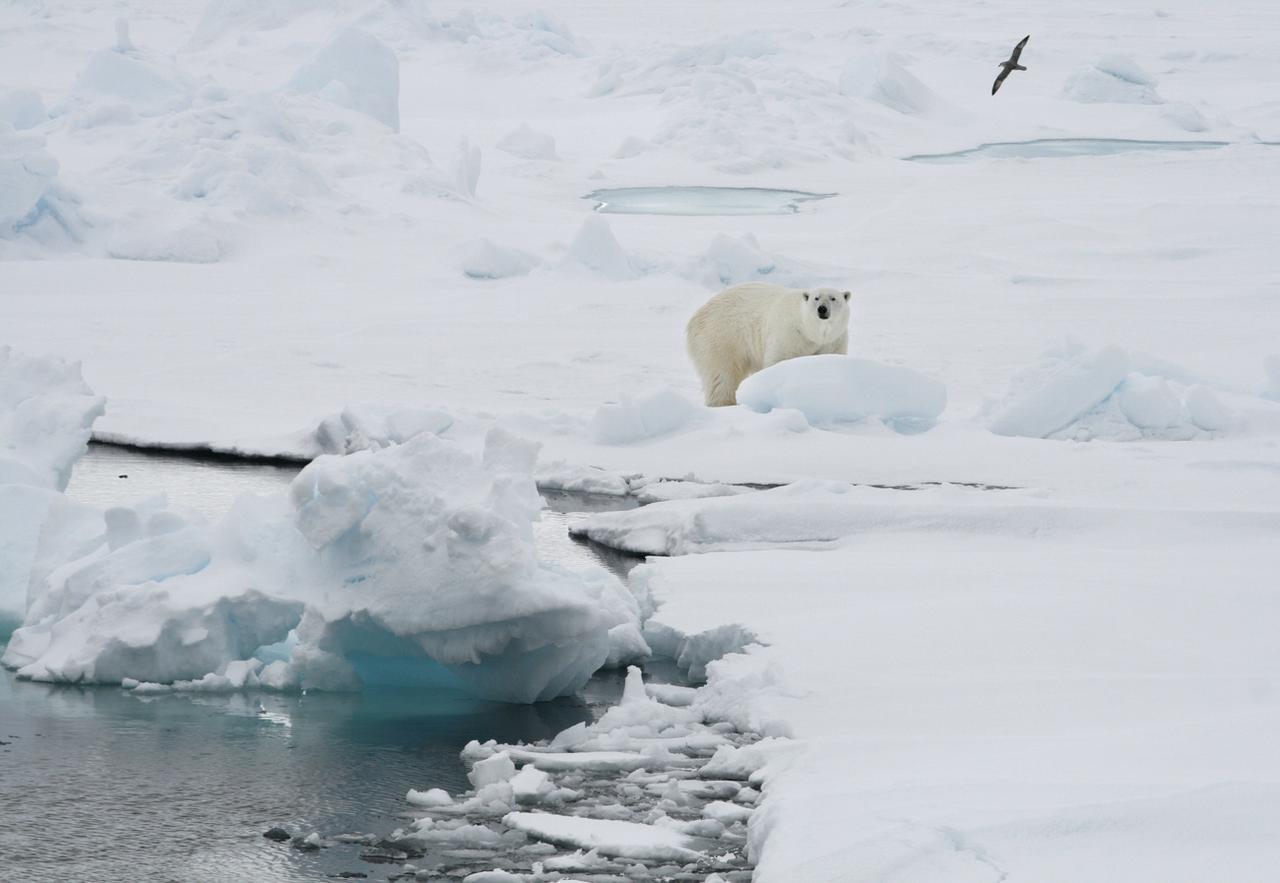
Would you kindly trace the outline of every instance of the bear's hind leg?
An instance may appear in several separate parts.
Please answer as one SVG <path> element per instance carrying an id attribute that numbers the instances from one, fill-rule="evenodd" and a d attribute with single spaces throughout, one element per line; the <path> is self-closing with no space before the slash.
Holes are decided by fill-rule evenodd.
<path id="1" fill-rule="evenodd" d="M 703 386 L 706 406 L 711 407 L 731 406 L 736 404 L 736 390 L 741 379 L 722 372 L 711 372 L 703 377 Z"/>

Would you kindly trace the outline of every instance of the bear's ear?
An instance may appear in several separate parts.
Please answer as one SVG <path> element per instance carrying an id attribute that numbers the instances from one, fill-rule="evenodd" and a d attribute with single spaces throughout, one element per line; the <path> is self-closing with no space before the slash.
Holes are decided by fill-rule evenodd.
<path id="1" fill-rule="evenodd" d="M 844 292 L 843 293 L 843 297 L 846 302 L 850 300 L 851 293 L 852 292 L 846 291 Z"/>
<path id="2" fill-rule="evenodd" d="M 809 299 L 809 293 L 805 292 L 803 294 L 803 300 L 807 302 Z"/>

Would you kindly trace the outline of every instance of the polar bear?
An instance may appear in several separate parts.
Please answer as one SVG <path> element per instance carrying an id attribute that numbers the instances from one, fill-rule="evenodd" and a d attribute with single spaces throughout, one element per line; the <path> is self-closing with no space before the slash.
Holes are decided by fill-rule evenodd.
<path id="1" fill-rule="evenodd" d="M 780 361 L 801 356 L 847 352 L 850 292 L 826 288 L 799 290 L 766 283 L 750 283 L 733 286 L 715 295 L 694 314 L 687 326 L 687 350 L 701 378 L 707 406 L 735 405 L 737 387 L 746 377 Z"/>

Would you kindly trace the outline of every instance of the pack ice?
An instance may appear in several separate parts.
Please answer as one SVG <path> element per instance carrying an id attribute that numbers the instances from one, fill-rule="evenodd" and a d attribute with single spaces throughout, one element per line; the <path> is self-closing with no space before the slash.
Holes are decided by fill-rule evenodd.
<path id="1" fill-rule="evenodd" d="M 4 556 L 4 609 L 23 624 L 13 633 L 2 662 L 25 678 L 61 682 L 172 684 L 189 690 L 245 686 L 351 688 L 364 683 L 447 683 L 493 699 L 527 703 L 575 691 L 612 655 L 617 662 L 648 651 L 638 632 L 639 606 L 617 579 L 598 567 L 573 572 L 539 561 L 531 527 L 542 506 L 531 473 L 538 448 L 498 429 L 489 433 L 480 459 L 428 432 L 382 450 L 319 458 L 300 473 L 285 497 L 242 497 L 215 526 L 169 508 L 162 498 L 100 512 L 58 494 L 102 404 L 80 382 L 77 369 L 60 363 L 13 360 L 5 350 L 0 385 L 6 456 L 0 463 L 0 555 Z M 42 521 L 31 527 L 32 500 L 41 505 Z M 54 462 L 31 451 L 62 451 Z M 16 442 L 35 439 L 39 448 L 15 448 Z"/>
<path id="2" fill-rule="evenodd" d="M 31 571 L 42 526 L 62 502 L 62 493 L 69 480 L 73 464 L 85 450 L 93 421 L 103 413 L 105 402 L 83 382 L 79 364 L 56 359 L 25 356 L 0 345 L 0 640 L 22 619 L 26 602 L 27 576 Z"/>

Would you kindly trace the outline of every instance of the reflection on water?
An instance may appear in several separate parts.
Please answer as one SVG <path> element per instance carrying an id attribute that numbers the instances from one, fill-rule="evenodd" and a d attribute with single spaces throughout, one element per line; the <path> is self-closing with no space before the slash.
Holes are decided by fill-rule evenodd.
<path id="1" fill-rule="evenodd" d="M 309 854 L 265 840 L 261 833 L 273 825 L 328 835 L 350 832 L 387 833 L 397 826 L 407 788 L 442 787 L 454 792 L 467 787 L 459 752 L 469 739 L 510 741 L 548 738 L 569 725 L 594 718 L 621 690 L 616 675 L 596 679 L 580 698 L 533 705 L 511 705 L 480 701 L 455 692 L 372 690 L 357 694 L 175 694 L 140 698 L 113 687 L 54 687 L 18 681 L 6 670 L 0 682 L 0 879 L 18 881 L 231 880 L 294 881 L 359 869 L 378 879 L 382 872 L 358 860 L 356 848 L 337 847 Z"/>
<path id="2" fill-rule="evenodd" d="M 695 186 L 661 186 L 600 189 L 583 197 L 595 201 L 594 211 L 605 213 L 673 215 L 752 215 L 797 213 L 803 203 L 830 198 L 835 193 L 816 193 L 783 189 Z"/>
<path id="3" fill-rule="evenodd" d="M 282 492 L 301 468 L 221 458 L 204 458 L 173 454 L 145 452 L 111 445 L 91 444 L 87 453 L 75 465 L 66 493 L 71 498 L 100 507 L 136 503 L 147 498 L 164 495 L 172 506 L 197 512 L 214 521 L 227 511 L 233 501 L 242 494 L 266 495 Z"/>
<path id="4" fill-rule="evenodd" d="M 1154 151 L 1193 151 L 1214 149 L 1228 146 L 1228 142 L 1214 141 L 1165 141 L 1097 138 L 1056 138 L 1014 142 L 999 142 L 983 144 L 973 148 L 941 154 L 922 154 L 905 157 L 908 161 L 939 163 L 960 162 L 979 157 L 1006 158 L 1053 158 L 1083 156 L 1106 156 L 1131 152 Z"/>

